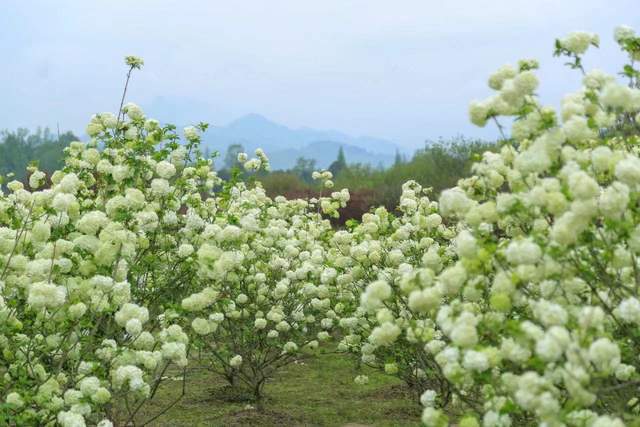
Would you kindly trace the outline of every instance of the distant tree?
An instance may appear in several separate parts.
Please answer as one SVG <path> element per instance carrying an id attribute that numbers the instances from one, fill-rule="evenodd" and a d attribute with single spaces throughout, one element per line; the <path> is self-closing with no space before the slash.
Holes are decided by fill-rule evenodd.
<path id="1" fill-rule="evenodd" d="M 344 147 L 340 146 L 337 159 L 329 166 L 328 170 L 331 171 L 334 176 L 338 176 L 342 170 L 344 170 L 347 166 L 346 160 L 343 148 Z"/>
<path id="2" fill-rule="evenodd" d="M 31 163 L 37 164 L 40 169 L 46 172 L 52 172 L 63 167 L 63 151 L 70 143 L 79 139 L 71 132 L 66 132 L 55 137 L 48 128 L 39 128 L 33 133 L 26 129 L 20 128 L 15 131 L 5 130 L 0 132 L 0 175 L 15 174 L 15 179 L 22 180 L 26 179 L 26 167 Z"/>
<path id="3" fill-rule="evenodd" d="M 336 188 L 348 188 L 354 192 L 365 189 L 373 191 L 368 197 L 372 205 L 384 205 L 389 209 L 394 209 L 398 203 L 403 183 L 409 180 L 414 180 L 426 187 L 431 187 L 436 196 L 444 189 L 455 186 L 458 179 L 468 175 L 472 161 L 484 151 L 497 149 L 497 144 L 485 141 L 465 139 L 461 136 L 448 141 L 429 141 L 424 148 L 417 151 L 409 161 L 399 157 L 402 161 L 385 170 L 381 165 L 375 167 L 351 164 L 335 181 Z"/>
<path id="4" fill-rule="evenodd" d="M 273 197 L 281 195 L 291 198 L 305 197 L 312 194 L 317 194 L 317 189 L 316 189 L 302 180 L 299 176 L 289 172 L 275 171 L 261 178 L 260 180 L 268 195 Z"/>
<path id="5" fill-rule="evenodd" d="M 309 159 L 302 157 L 298 157 L 294 166 L 291 171 L 293 173 L 299 177 L 304 181 L 308 183 L 313 182 L 312 175 L 313 171 L 316 170 L 316 159 Z"/>
<path id="6" fill-rule="evenodd" d="M 231 169 L 239 165 L 238 159 L 238 154 L 245 151 L 243 145 L 239 143 L 235 143 L 228 146 L 226 154 L 224 160 L 224 167 L 227 169 Z"/>
<path id="7" fill-rule="evenodd" d="M 405 162 L 403 157 L 398 149 L 396 149 L 394 162 L 394 166 L 397 166 Z"/>

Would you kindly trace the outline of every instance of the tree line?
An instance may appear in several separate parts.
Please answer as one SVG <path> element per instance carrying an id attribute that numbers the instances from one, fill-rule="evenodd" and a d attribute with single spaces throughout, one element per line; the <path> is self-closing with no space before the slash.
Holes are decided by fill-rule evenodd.
<path id="1" fill-rule="evenodd" d="M 394 164 L 388 168 L 348 162 L 341 147 L 335 161 L 327 168 L 334 176 L 335 189 L 350 188 L 351 201 L 341 214 L 342 221 L 359 217 L 373 206 L 383 205 L 392 211 L 397 205 L 404 181 L 414 180 L 424 187 L 431 187 L 436 195 L 444 189 L 454 186 L 459 178 L 468 174 L 470 166 L 482 152 L 495 149 L 496 143 L 459 136 L 449 140 L 426 141 L 424 148 L 417 150 L 409 160 L 398 153 Z M 63 150 L 73 141 L 79 138 L 69 131 L 56 135 L 48 128 L 39 128 L 32 132 L 22 127 L 14 131 L 0 131 L 0 175 L 25 182 L 27 165 L 37 164 L 41 171 L 50 172 L 63 167 Z M 315 159 L 300 157 L 291 169 L 266 172 L 262 171 L 255 176 L 245 173 L 245 177 L 250 176 L 259 179 L 270 196 L 284 195 L 288 198 L 317 196 L 320 192 L 319 183 L 313 181 L 312 172 L 319 169 Z M 237 161 L 238 154 L 245 151 L 241 144 L 232 144 L 227 149 L 225 155 L 216 160 L 219 175 L 226 179 L 231 176 L 232 171 L 243 166 Z"/>
<path id="2" fill-rule="evenodd" d="M 4 130 L 0 132 L 0 175 L 14 179 L 24 181 L 27 173 L 26 168 L 31 164 L 37 164 L 40 170 L 48 173 L 62 168 L 63 162 L 64 148 L 79 138 L 69 131 L 59 134 L 55 134 L 48 128 L 39 128 L 33 132 L 24 128 L 19 128 L 14 131 Z"/>

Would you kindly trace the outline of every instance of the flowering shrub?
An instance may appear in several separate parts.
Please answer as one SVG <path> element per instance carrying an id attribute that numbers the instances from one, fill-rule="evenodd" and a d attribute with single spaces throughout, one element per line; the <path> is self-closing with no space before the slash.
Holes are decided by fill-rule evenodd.
<path id="1" fill-rule="evenodd" d="M 185 129 L 186 143 L 181 145 L 172 127 L 161 128 L 157 121 L 146 119 L 141 109 L 133 104 L 126 104 L 118 117 L 109 113 L 95 115 L 86 129 L 92 139 L 87 143 L 73 142 L 67 150 L 65 167 L 51 176 L 51 188 L 42 189 L 46 175 L 36 169 L 31 170 L 28 188 L 16 181 L 8 183 L 8 194 L 0 194 L 0 340 L 3 350 L 0 356 L 1 394 L 0 419 L 9 424 L 78 426 L 86 423 L 107 426 L 114 422 L 131 423 L 146 400 L 154 395 L 165 371 L 171 365 L 186 366 L 188 337 L 177 324 L 159 321 L 164 303 L 170 298 L 186 293 L 189 286 L 189 264 L 183 262 L 181 238 L 194 232 L 197 213 L 205 208 L 199 193 L 213 187 L 216 179 L 209 162 L 193 154 L 200 137 L 196 128 Z M 142 66 L 141 60 L 128 56 L 129 71 Z"/>
<path id="2" fill-rule="evenodd" d="M 418 396 L 426 388 L 426 384 L 446 382 L 432 355 L 424 349 L 424 341 L 433 337 L 436 332 L 434 323 L 422 314 L 437 309 L 443 296 L 435 287 L 425 288 L 447 264 L 452 257 L 449 247 L 449 240 L 455 236 L 455 230 L 448 228 L 437 211 L 437 203 L 430 200 L 425 189 L 411 180 L 404 185 L 399 208 L 401 214 L 398 218 L 381 207 L 363 216 L 363 220 L 351 232 L 339 231 L 334 234 L 332 241 L 337 253 L 349 255 L 346 259 L 336 262 L 358 296 L 360 307 L 351 305 L 340 322 L 344 335 L 339 345 L 340 350 L 361 353 L 361 362 L 382 369 L 388 374 L 400 376 Z"/>
<path id="3" fill-rule="evenodd" d="M 152 121 L 145 121 L 138 107 L 129 104 L 125 109 L 129 119 L 118 124 L 115 115 L 103 114 L 93 118 L 88 130 L 93 139 L 87 144 L 73 142 L 67 151 L 66 168 L 53 174 L 51 188 L 40 189 L 45 175 L 37 170 L 31 172 L 28 190 L 19 182 L 8 183 L 9 193 L 0 195 L 0 340 L 3 349 L 0 359 L 4 402 L 0 410 L 0 417 L 11 424 L 26 425 L 58 423 L 67 426 L 101 423 L 104 427 L 120 415 L 131 421 L 144 401 L 153 395 L 164 372 L 172 364 L 185 367 L 188 338 L 178 325 L 159 324 L 154 306 L 157 286 L 166 285 L 171 269 L 161 261 L 175 245 L 168 237 L 166 226 L 175 226 L 180 199 L 189 185 L 171 185 L 167 179 L 179 172 L 184 176 L 187 150 L 179 146 L 171 134 Z M 160 151 L 154 147 L 166 138 L 173 140 Z"/>
<path id="4" fill-rule="evenodd" d="M 52 188 L 39 190 L 47 176 L 36 169 L 31 171 L 28 192 L 20 182 L 8 183 L 9 192 L 0 199 L 2 273 L 0 277 L 0 339 L 5 349 L 0 360 L 3 396 L 2 417 L 9 423 L 79 425 L 112 422 L 130 424 L 146 400 L 153 397 L 170 364 L 186 367 L 189 338 L 179 325 L 178 314 L 206 314 L 206 318 L 195 317 L 185 326 L 198 347 L 211 357 L 230 380 L 241 379 L 260 397 L 264 381 L 279 367 L 291 362 L 296 354 L 317 348 L 319 340 L 327 340 L 337 314 L 331 309 L 334 289 L 316 282 L 333 278 L 323 270 L 325 251 L 320 240 L 331 232 L 330 223 L 319 214 L 332 215 L 350 199 L 347 190 L 309 201 L 268 200 L 259 184 L 252 189 L 235 180 L 223 183 L 212 170 L 212 161 L 201 157 L 197 147 L 206 125 L 185 128 L 182 144 L 172 125 L 162 127 L 134 104 L 123 104 L 119 114 L 95 114 L 87 127 L 89 143 L 72 142 L 66 153 L 65 168 L 51 175 Z M 246 170 L 268 169 L 270 163 L 262 150 L 256 150 L 256 158 L 240 156 Z M 128 74 L 142 66 L 142 60 L 127 56 Z M 224 190 L 217 194 L 210 193 L 217 184 Z"/>
<path id="5" fill-rule="evenodd" d="M 197 261 L 202 289 L 182 300 L 181 309 L 186 313 L 180 317 L 188 320 L 194 336 L 193 341 L 211 361 L 212 368 L 227 378 L 231 384 L 248 387 L 260 403 L 264 383 L 279 368 L 293 361 L 300 352 L 313 352 L 321 342 L 326 341 L 337 322 L 339 312 L 335 304 L 339 289 L 334 285 L 335 270 L 325 268 L 326 252 L 324 241 L 331 232 L 330 223 L 313 210 L 314 206 L 303 200 L 269 199 L 259 185 L 251 190 L 237 184 L 222 214 L 212 223 L 206 225 L 196 240 L 198 249 L 193 255 Z M 348 192 L 335 192 L 334 199 L 348 198 Z"/>
<path id="6" fill-rule="evenodd" d="M 470 104 L 471 121 L 482 126 L 493 119 L 500 127 L 499 116 L 515 116 L 510 140 L 505 140 L 499 153 L 487 152 L 473 168 L 474 176 L 461 180 L 457 187 L 443 192 L 437 209 L 457 233 L 447 252 L 456 258 L 441 257 L 433 269 L 430 259 L 409 262 L 405 272 L 419 271 L 421 291 L 413 294 L 412 318 L 422 316 L 424 324 L 434 327 L 428 334 L 417 335 L 403 313 L 388 308 L 411 304 L 412 298 L 401 291 L 406 281 L 400 279 L 396 288 L 378 280 L 369 284 L 360 304 L 363 311 L 378 305 L 378 326 L 370 332 L 368 340 L 396 348 L 396 353 L 414 354 L 419 342 L 431 354 L 446 382 L 439 381 L 440 390 L 427 390 L 420 399 L 425 406 L 422 422 L 431 426 L 448 425 L 447 415 L 442 410 L 452 392 L 457 403 L 473 414 L 459 421 L 463 425 L 498 426 L 534 424 L 584 426 L 617 425 L 638 421 L 638 343 L 636 331 L 640 311 L 637 255 L 640 160 L 637 152 L 640 117 L 640 92 L 633 60 L 640 53 L 640 39 L 628 28 L 616 29 L 616 39 L 632 60 L 622 71 L 630 80 L 626 86 L 600 71 L 584 72 L 581 56 L 589 46 L 598 44 L 596 36 L 576 32 L 557 42 L 555 53 L 572 57 L 571 65 L 584 73 L 582 90 L 563 99 L 560 117 L 551 108 L 540 105 L 536 97 L 535 61 L 521 61 L 517 67 L 505 66 L 489 78 L 489 86 L 498 93 L 486 100 Z M 362 346 L 363 358 L 375 358 L 370 346 Z"/>

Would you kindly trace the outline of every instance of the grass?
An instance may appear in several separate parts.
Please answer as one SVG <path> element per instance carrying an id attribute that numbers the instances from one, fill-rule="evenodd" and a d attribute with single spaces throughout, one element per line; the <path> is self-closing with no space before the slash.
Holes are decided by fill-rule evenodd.
<path id="1" fill-rule="evenodd" d="M 261 412 L 254 409 L 247 397 L 230 391 L 226 382 L 202 367 L 194 367 L 188 372 L 186 394 L 179 403 L 149 425 L 154 426 L 190 427 L 205 426 L 419 426 L 421 407 L 399 380 L 368 368 L 356 373 L 353 361 L 342 355 L 323 354 L 316 357 L 310 357 L 282 369 L 277 376 L 266 385 L 265 411 Z M 140 420 L 148 419 L 162 410 L 180 394 L 182 382 L 168 380 L 161 387 L 155 399 L 145 407 Z M 363 386 L 356 385 L 352 380 L 359 372 L 369 376 L 369 383 Z"/>

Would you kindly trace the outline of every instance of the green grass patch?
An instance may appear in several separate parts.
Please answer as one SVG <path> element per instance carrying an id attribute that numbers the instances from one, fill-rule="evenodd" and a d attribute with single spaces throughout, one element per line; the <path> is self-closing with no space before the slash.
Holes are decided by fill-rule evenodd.
<path id="1" fill-rule="evenodd" d="M 174 407 L 148 425 L 155 426 L 312 426 L 419 426 L 421 410 L 418 403 L 401 381 L 369 368 L 357 372 L 352 360 L 342 355 L 322 354 L 316 357 L 308 357 L 284 368 L 265 387 L 264 412 L 256 410 L 249 395 L 230 388 L 224 380 L 200 366 L 191 366 L 188 372 L 186 394 Z M 143 421 L 154 416 L 179 396 L 182 388 L 182 381 L 169 379 L 161 387 L 155 399 L 146 406 L 138 420 Z M 359 372 L 369 376 L 369 383 L 360 387 L 352 381 Z"/>

